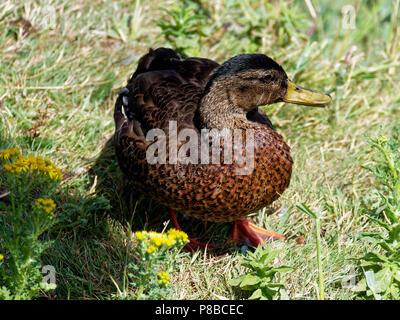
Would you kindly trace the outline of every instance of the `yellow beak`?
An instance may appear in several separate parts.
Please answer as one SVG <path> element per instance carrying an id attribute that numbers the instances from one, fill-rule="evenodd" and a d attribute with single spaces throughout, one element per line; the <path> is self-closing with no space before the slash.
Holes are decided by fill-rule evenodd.
<path id="1" fill-rule="evenodd" d="M 330 103 L 332 99 L 329 94 L 325 94 L 325 93 L 309 89 L 306 89 L 298 86 L 294 83 L 288 79 L 288 87 L 286 95 L 283 99 L 284 103 L 285 102 L 303 105 L 319 107 L 323 107 L 327 104 Z"/>

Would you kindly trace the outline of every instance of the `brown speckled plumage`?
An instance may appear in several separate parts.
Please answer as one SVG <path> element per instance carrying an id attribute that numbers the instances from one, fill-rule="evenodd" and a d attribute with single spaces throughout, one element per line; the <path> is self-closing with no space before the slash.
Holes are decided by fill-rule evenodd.
<path id="1" fill-rule="evenodd" d="M 140 60 L 138 68 L 117 100 L 114 115 L 116 125 L 115 140 L 115 148 L 121 170 L 128 179 L 133 181 L 142 191 L 166 206 L 199 219 L 220 222 L 234 221 L 268 205 L 278 198 L 289 185 L 293 163 L 290 154 L 290 149 L 275 130 L 267 117 L 257 106 L 280 101 L 287 89 L 287 76 L 278 64 L 260 56 L 261 62 L 242 62 L 243 58 L 228 62 L 220 66 L 211 60 L 198 58 L 186 58 L 169 49 L 160 48 L 156 50 L 152 50 Z M 201 128 L 220 128 L 242 129 L 243 141 L 246 134 L 245 129 L 254 129 L 255 152 L 254 169 L 250 175 L 236 175 L 236 164 L 149 164 L 146 159 L 146 149 L 153 143 L 144 138 L 151 128 L 159 128 L 168 133 L 169 120 L 177 121 L 178 131 L 187 128 L 195 129 L 199 133 Z M 262 69 L 258 68 L 257 63 L 268 63 Z M 264 94 L 266 88 L 270 89 L 268 95 Z M 125 99 L 125 108 L 123 113 L 123 99 Z"/>

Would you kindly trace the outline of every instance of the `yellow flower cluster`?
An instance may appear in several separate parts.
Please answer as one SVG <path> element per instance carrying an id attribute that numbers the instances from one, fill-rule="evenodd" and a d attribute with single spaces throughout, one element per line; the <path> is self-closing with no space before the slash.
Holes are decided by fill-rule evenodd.
<path id="1" fill-rule="evenodd" d="M 56 206 L 55 202 L 52 199 L 48 198 L 44 199 L 42 198 L 38 198 L 34 205 L 35 207 L 35 208 L 43 210 L 52 217 L 54 214 L 54 210 Z"/>
<path id="2" fill-rule="evenodd" d="M 171 247 L 177 244 L 182 245 L 188 243 L 188 236 L 185 232 L 174 229 L 170 229 L 166 234 L 154 232 L 139 231 L 134 234 L 137 240 L 145 245 L 147 254 L 151 254 L 159 248 Z"/>
<path id="3" fill-rule="evenodd" d="M 182 243 L 185 244 L 188 242 L 188 236 L 185 232 L 172 228 L 173 229 L 169 229 L 167 233 L 168 238 Z"/>
<path id="4" fill-rule="evenodd" d="M 158 284 L 163 285 L 167 285 L 169 283 L 170 279 L 170 277 L 167 272 L 160 272 L 157 274 L 158 280 Z"/>
<path id="5" fill-rule="evenodd" d="M 5 149 L 0 152 L 0 159 L 5 160 L 7 160 L 16 155 L 18 155 L 20 154 L 20 150 L 17 148 L 13 148 L 11 149 Z"/>
<path id="6" fill-rule="evenodd" d="M 4 259 L 4 255 L 2 254 L 0 254 L 0 261 Z"/>
<path id="7" fill-rule="evenodd" d="M 28 155 L 27 157 L 23 157 L 20 153 L 18 149 L 14 148 L 12 149 L 7 149 L 3 150 L 0 154 L 0 158 L 4 160 L 8 160 L 12 157 L 16 155 L 16 159 L 11 163 L 3 165 L 4 170 L 11 173 L 16 174 L 23 172 L 34 171 L 40 172 L 51 180 L 57 181 L 62 179 L 62 175 L 61 170 L 57 167 L 48 159 L 44 159 L 43 157 L 39 156 Z"/>

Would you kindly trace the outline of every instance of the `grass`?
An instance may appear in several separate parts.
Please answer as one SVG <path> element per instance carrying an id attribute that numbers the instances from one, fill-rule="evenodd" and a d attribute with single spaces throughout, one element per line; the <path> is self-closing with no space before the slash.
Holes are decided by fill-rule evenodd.
<path id="1" fill-rule="evenodd" d="M 49 299 L 113 299 L 118 297 L 118 288 L 123 288 L 128 264 L 132 258 L 132 231 L 141 229 L 161 231 L 168 220 L 166 210 L 155 202 L 129 190 L 119 172 L 109 141 L 114 131 L 113 108 L 118 92 L 136 68 L 137 60 L 151 48 L 176 45 L 188 54 L 212 58 L 220 62 L 240 52 L 263 52 L 278 61 L 299 85 L 330 92 L 334 100 L 328 109 L 317 109 L 277 103 L 264 109 L 292 149 L 294 168 L 290 186 L 272 206 L 251 215 L 253 221 L 288 236 L 287 242 L 271 244 L 282 249 L 277 264 L 296 267 L 280 278 L 290 299 L 316 299 L 318 295 L 318 273 L 313 220 L 295 207 L 303 202 L 321 218 L 321 254 L 325 299 L 355 299 L 355 293 L 341 284 L 351 273 L 353 263 L 347 259 L 365 255 L 372 247 L 357 236 L 363 232 L 373 232 L 381 228 L 369 221 L 372 193 L 379 185 L 362 166 L 371 163 L 372 156 L 364 135 L 392 135 L 400 118 L 400 98 L 399 1 L 292 1 L 270 2 L 258 0 L 204 1 L 181 1 L 183 9 L 191 4 L 200 18 L 192 23 L 196 27 L 185 44 L 185 33 L 166 38 L 155 19 L 173 23 L 172 19 L 162 8 L 172 8 L 173 1 L 91 1 L 39 0 L 15 1 L 3 0 L 0 4 L 0 149 L 17 146 L 25 152 L 49 157 L 64 172 L 64 179 L 54 197 L 64 220 L 43 238 L 55 240 L 53 246 L 46 251 L 43 262 L 56 268 L 57 290 L 42 294 Z M 176 273 L 170 278 L 177 299 L 236 299 L 246 297 L 241 291 L 228 285 L 228 281 L 245 272 L 239 250 L 207 251 L 183 257 Z M 184 220 L 182 224 L 187 232 L 209 237 L 215 242 L 222 241 L 229 230 L 230 224 L 209 224 L 206 235 L 202 223 L 196 220 Z M 342 20 L 342 7 L 352 5 L 356 14 L 354 29 Z"/>

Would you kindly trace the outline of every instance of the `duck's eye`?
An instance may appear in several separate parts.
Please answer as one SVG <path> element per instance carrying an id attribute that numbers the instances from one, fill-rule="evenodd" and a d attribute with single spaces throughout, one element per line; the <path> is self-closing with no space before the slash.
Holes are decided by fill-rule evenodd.
<path id="1" fill-rule="evenodd" d="M 266 74 L 263 78 L 264 81 L 271 81 L 272 79 L 272 77 L 269 73 L 267 76 Z"/>

